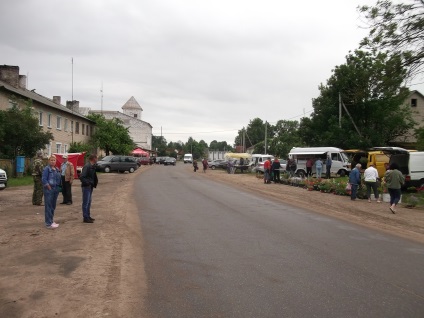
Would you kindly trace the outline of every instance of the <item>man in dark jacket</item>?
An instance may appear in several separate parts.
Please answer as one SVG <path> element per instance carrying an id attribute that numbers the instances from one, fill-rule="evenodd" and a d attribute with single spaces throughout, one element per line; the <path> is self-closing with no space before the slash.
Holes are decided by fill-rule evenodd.
<path id="1" fill-rule="evenodd" d="M 280 170 L 281 166 L 279 161 L 277 157 L 275 157 L 275 158 L 271 165 L 271 169 L 273 173 L 273 179 L 274 183 L 281 183 L 280 178 Z"/>
<path id="2" fill-rule="evenodd" d="M 361 176 L 360 172 L 361 164 L 358 163 L 352 171 L 350 172 L 349 177 L 349 182 L 351 186 L 351 200 L 356 200 L 356 196 L 358 188 L 361 183 Z"/>
<path id="3" fill-rule="evenodd" d="M 97 188 L 98 180 L 96 172 L 97 155 L 91 154 L 89 157 L 89 161 L 83 168 L 80 176 L 82 191 L 83 200 L 82 204 L 83 220 L 84 223 L 93 223 L 95 219 L 91 217 L 90 212 L 92 197 L 93 188 Z"/>

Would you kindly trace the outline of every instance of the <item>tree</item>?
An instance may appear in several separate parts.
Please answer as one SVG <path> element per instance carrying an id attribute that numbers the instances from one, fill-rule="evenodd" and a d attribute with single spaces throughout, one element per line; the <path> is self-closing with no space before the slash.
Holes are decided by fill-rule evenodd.
<path id="1" fill-rule="evenodd" d="M 253 146 L 261 142 L 264 142 L 265 138 L 265 123 L 260 118 L 256 118 L 251 120 L 248 125 L 246 129 L 246 148 Z M 241 142 L 243 134 L 243 129 L 238 131 L 238 135 L 235 139 L 235 145 L 241 145 Z M 267 138 L 272 138 L 273 132 L 272 126 L 268 123 L 266 123 L 267 127 Z"/>
<path id="2" fill-rule="evenodd" d="M 28 101 L 26 106 L 21 111 L 18 107 L 14 107 L 5 111 L 0 111 L 0 154 L 2 157 L 11 159 L 19 155 L 22 155 L 28 157 L 32 157 L 36 154 L 37 150 L 42 149 L 53 140 L 53 136 L 51 132 L 44 132 L 39 125 L 38 118 L 35 117 L 32 112 L 32 102 Z"/>
<path id="3" fill-rule="evenodd" d="M 413 124 L 410 110 L 402 106 L 408 94 L 408 90 L 401 86 L 406 76 L 406 71 L 399 56 L 390 56 L 385 53 L 376 53 L 360 51 L 356 51 L 346 57 L 346 63 L 336 67 L 326 85 L 319 85 L 320 95 L 312 101 L 314 110 L 310 118 L 305 118 L 301 120 L 299 132 L 305 144 L 312 146 L 337 146 L 341 148 L 367 148 L 372 146 L 388 144 L 397 137 L 404 135 Z M 343 101 L 351 116 L 350 118 L 344 109 L 340 129 L 339 125 L 339 92 Z M 355 124 L 359 131 L 355 129 Z"/>
<path id="4" fill-rule="evenodd" d="M 156 136 L 152 135 L 152 149 L 157 151 L 157 155 L 160 156 L 164 156 L 168 155 L 166 153 L 167 144 L 166 139 L 162 136 Z"/>
<path id="5" fill-rule="evenodd" d="M 293 147 L 299 147 L 303 145 L 303 143 L 299 133 L 299 121 L 279 120 L 273 129 L 275 133 L 274 138 L 270 142 L 269 150 L 268 152 L 277 156 L 281 158 L 287 158 L 290 151 Z"/>
<path id="6" fill-rule="evenodd" d="M 128 128 L 124 127 L 122 121 L 114 117 L 112 120 L 106 120 L 104 116 L 100 114 L 91 114 L 86 117 L 96 122 L 96 129 L 92 137 L 91 141 L 95 147 L 99 148 L 105 151 L 106 155 L 109 155 L 110 153 L 119 154 L 128 154 L 135 148 L 135 144 L 129 135 Z"/>
<path id="7" fill-rule="evenodd" d="M 69 153 L 79 153 L 86 152 L 85 156 L 87 159 L 93 149 L 93 146 L 89 143 L 77 142 L 73 142 L 72 144 L 71 142 L 69 149 Z"/>
<path id="8" fill-rule="evenodd" d="M 397 56 L 401 58 L 402 62 L 402 66 L 407 68 L 411 76 L 422 72 L 424 59 L 424 0 L 409 0 L 396 4 L 388 0 L 378 0 L 375 6 L 362 6 L 358 8 L 368 21 L 370 32 L 368 36 L 362 40 L 361 46 L 375 50 L 388 52 L 392 56 Z"/>

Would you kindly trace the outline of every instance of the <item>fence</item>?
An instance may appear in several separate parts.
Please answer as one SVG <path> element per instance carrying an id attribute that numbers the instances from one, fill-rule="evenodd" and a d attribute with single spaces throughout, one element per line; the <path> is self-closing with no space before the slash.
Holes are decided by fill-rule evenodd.
<path id="1" fill-rule="evenodd" d="M 2 169 L 6 171 L 8 177 L 15 177 L 19 175 L 17 175 L 16 168 L 16 159 L 13 160 L 9 159 L 0 159 L 0 169 Z M 34 158 L 25 158 L 24 163 L 24 167 L 23 174 L 18 176 L 31 175 L 32 173 L 33 162 Z M 48 160 L 48 159 L 43 159 L 43 164 L 47 166 Z"/>

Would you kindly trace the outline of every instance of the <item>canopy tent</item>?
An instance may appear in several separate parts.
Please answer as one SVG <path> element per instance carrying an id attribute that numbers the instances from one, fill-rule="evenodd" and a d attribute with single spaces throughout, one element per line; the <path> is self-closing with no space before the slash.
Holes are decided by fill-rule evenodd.
<path id="1" fill-rule="evenodd" d="M 82 152 L 80 153 L 69 153 L 65 154 L 53 153 L 56 157 L 56 165 L 59 169 L 60 168 L 63 162 L 63 155 L 67 155 L 68 157 L 68 161 L 72 163 L 74 167 L 75 178 L 78 174 L 77 173 L 77 167 L 81 167 L 84 166 L 85 162 L 85 156 L 86 152 Z"/>
<path id="2" fill-rule="evenodd" d="M 251 154 L 245 153 L 233 153 L 229 152 L 225 154 L 225 157 L 228 158 L 238 159 L 241 158 L 245 159 L 249 159 L 251 158 Z"/>
<path id="3" fill-rule="evenodd" d="M 149 152 L 146 151 L 141 148 L 137 148 L 135 149 L 130 153 L 134 156 L 143 157 L 148 157 L 150 156 Z"/>

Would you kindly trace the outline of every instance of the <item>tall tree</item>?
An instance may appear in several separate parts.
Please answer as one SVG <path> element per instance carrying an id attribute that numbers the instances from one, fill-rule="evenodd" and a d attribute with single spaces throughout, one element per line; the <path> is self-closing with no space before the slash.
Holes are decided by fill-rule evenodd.
<path id="1" fill-rule="evenodd" d="M 18 107 L 14 107 L 5 111 L 0 111 L 0 156 L 2 157 L 11 159 L 18 155 L 22 155 L 28 157 L 33 157 L 37 150 L 45 148 L 45 145 L 50 143 L 50 141 L 54 139 L 51 132 L 44 132 L 39 125 L 38 118 L 35 117 L 32 112 L 32 102 L 28 101 L 26 106 L 21 111 Z"/>
<path id="2" fill-rule="evenodd" d="M 107 120 L 103 115 L 99 114 L 91 114 L 86 117 L 96 122 L 96 129 L 91 139 L 93 145 L 105 151 L 106 155 L 109 155 L 110 153 L 117 154 L 128 154 L 135 148 L 135 144 L 131 138 L 129 134 L 128 129 L 123 124 L 121 120 L 114 118 L 111 120 Z"/>
<path id="3" fill-rule="evenodd" d="M 312 146 L 337 146 L 343 148 L 369 147 L 379 145 L 386 145 L 396 138 L 405 134 L 413 122 L 410 111 L 403 105 L 409 91 L 401 85 L 407 75 L 399 56 L 390 56 L 385 53 L 372 53 L 358 50 L 346 57 L 346 63 L 336 67 L 326 85 L 319 86 L 320 95 L 313 100 L 314 111 L 309 118 L 302 119 L 299 132 L 305 144 Z M 351 115 L 349 117 L 344 109 L 340 129 L 339 124 L 339 94 L 341 94 L 342 101 Z"/>
<path id="4" fill-rule="evenodd" d="M 293 147 L 299 147 L 303 145 L 303 142 L 300 136 L 299 131 L 299 121 L 279 120 L 274 127 L 275 137 L 270 141 L 270 145 L 268 153 L 273 154 L 281 158 L 287 158 L 290 151 Z"/>
<path id="5" fill-rule="evenodd" d="M 265 138 L 265 124 L 262 119 L 258 118 L 254 118 L 256 119 L 251 120 L 246 128 L 246 148 L 253 146 L 261 142 L 264 142 Z M 238 131 L 238 135 L 235 139 L 235 145 L 241 145 L 241 142 L 243 134 L 243 129 Z M 272 138 L 273 132 L 272 126 L 268 123 L 266 123 L 267 127 L 267 138 Z"/>
<path id="6" fill-rule="evenodd" d="M 402 66 L 406 67 L 409 71 L 409 76 L 423 72 L 424 54 L 424 0 L 404 0 L 403 3 L 394 3 L 388 0 L 378 0 L 375 6 L 370 6 L 366 5 L 359 7 L 359 11 L 364 15 L 368 23 L 370 30 L 369 35 L 361 41 L 363 47 L 386 52 L 393 56 L 399 56 L 402 61 Z"/>
<path id="7" fill-rule="evenodd" d="M 167 155 L 166 151 L 167 147 L 167 143 L 166 139 L 162 136 L 156 136 L 152 135 L 152 149 L 156 151 L 158 156 L 165 156 Z"/>

